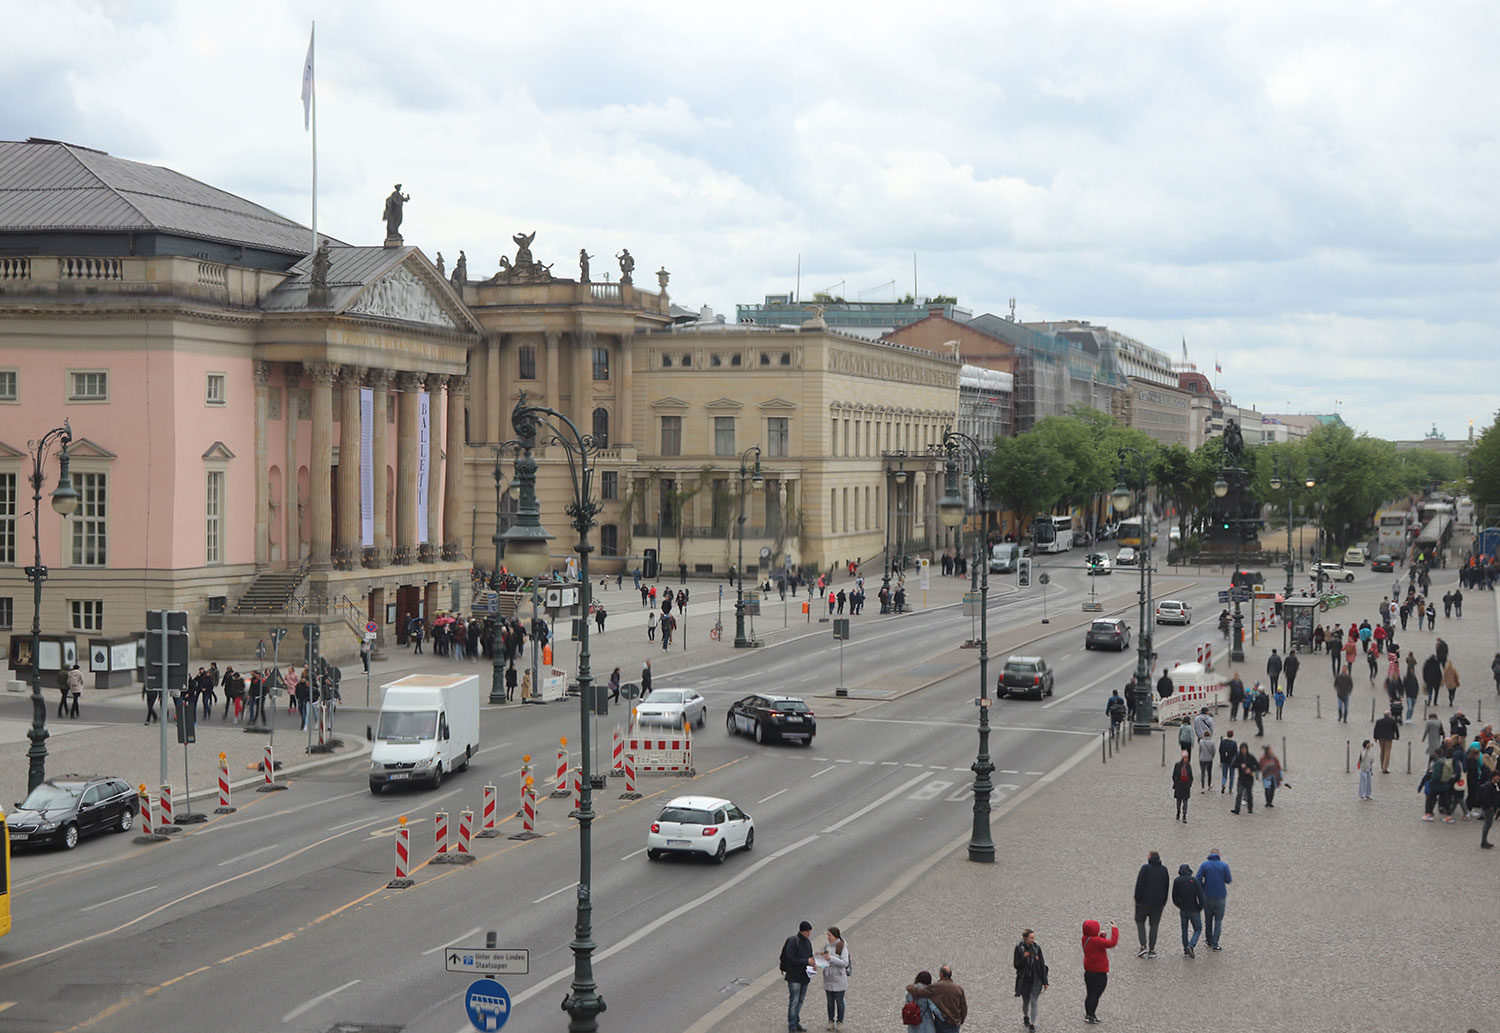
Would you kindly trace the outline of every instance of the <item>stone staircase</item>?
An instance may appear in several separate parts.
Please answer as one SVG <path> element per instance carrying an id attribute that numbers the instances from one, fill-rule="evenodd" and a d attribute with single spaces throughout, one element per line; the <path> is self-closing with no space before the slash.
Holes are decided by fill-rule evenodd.
<path id="1" fill-rule="evenodd" d="M 285 611 L 306 573 L 305 564 L 294 571 L 266 571 L 258 574 L 236 603 L 233 611 L 237 614 L 280 613 Z"/>

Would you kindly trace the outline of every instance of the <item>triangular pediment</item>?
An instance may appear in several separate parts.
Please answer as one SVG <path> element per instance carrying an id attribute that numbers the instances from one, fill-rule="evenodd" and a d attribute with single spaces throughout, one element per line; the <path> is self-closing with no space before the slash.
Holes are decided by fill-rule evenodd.
<path id="1" fill-rule="evenodd" d="M 69 455 L 74 458 L 109 459 L 117 458 L 116 454 L 87 438 L 77 438 L 68 447 Z"/>
<path id="2" fill-rule="evenodd" d="M 679 398 L 673 397 L 668 397 L 652 402 L 651 404 L 653 408 L 688 408 L 689 406 L 687 402 Z"/>
<path id="3" fill-rule="evenodd" d="M 231 460 L 235 458 L 234 453 L 225 446 L 222 441 L 215 441 L 203 454 L 202 458 L 206 460 Z"/>
<path id="4" fill-rule="evenodd" d="M 363 287 L 342 310 L 347 315 L 366 315 L 438 326 L 448 329 L 460 329 L 460 320 L 450 308 L 453 299 L 446 288 L 437 285 L 435 272 L 431 281 L 423 274 L 422 263 L 414 263 L 409 260 L 396 266 Z"/>
<path id="5" fill-rule="evenodd" d="M 27 454 L 9 445 L 4 442 L 0 442 L 0 458 L 19 458 Z"/>
<path id="6" fill-rule="evenodd" d="M 758 407 L 763 410 L 794 410 L 798 407 L 793 403 L 789 401 L 778 397 L 761 402 Z"/>
<path id="7" fill-rule="evenodd" d="M 721 398 L 708 402 L 705 407 L 711 410 L 736 409 L 744 408 L 741 402 L 733 399 L 720 397 Z"/>

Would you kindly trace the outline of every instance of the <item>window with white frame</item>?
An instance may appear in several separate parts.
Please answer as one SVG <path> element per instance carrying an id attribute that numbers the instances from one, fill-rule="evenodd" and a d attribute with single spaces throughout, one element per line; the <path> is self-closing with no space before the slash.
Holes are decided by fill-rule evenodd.
<path id="1" fill-rule="evenodd" d="M 717 416 L 713 418 L 714 432 L 715 455 L 722 456 L 731 456 L 737 454 L 735 443 L 735 418 L 731 416 Z"/>
<path id="2" fill-rule="evenodd" d="M 99 632 L 103 630 L 103 600 L 70 600 L 71 627 L 73 631 L 86 632 Z"/>
<path id="3" fill-rule="evenodd" d="M 12 369 L 8 370 L 0 370 L 0 402 L 16 402 L 18 398 L 18 370 Z"/>
<path id="4" fill-rule="evenodd" d="M 787 458 L 789 450 L 789 419 L 785 417 L 773 417 L 768 419 L 767 455 L 770 458 Z"/>
<path id="5" fill-rule="evenodd" d="M 109 396 L 108 387 L 108 372 L 103 370 L 75 370 L 69 372 L 69 401 L 107 401 Z"/>
<path id="6" fill-rule="evenodd" d="M 13 627 L 14 617 L 14 604 L 13 597 L 0 597 L 0 629 L 9 629 Z"/>
<path id="7" fill-rule="evenodd" d="M 81 473 L 74 474 L 76 489 L 79 495 L 79 505 L 71 520 L 71 562 L 73 566 L 107 566 L 107 475 L 103 473 Z"/>
<path id="8" fill-rule="evenodd" d="M 206 476 L 205 519 L 205 562 L 210 565 L 223 563 L 223 525 L 225 476 L 222 471 L 210 470 Z"/>
<path id="9" fill-rule="evenodd" d="M 224 405 L 226 401 L 226 374 L 209 372 L 206 376 L 206 385 L 205 402 L 209 405 Z"/>
<path id="10" fill-rule="evenodd" d="M 16 560 L 18 474 L 12 473 L 0 473 L 0 565 L 14 565 Z"/>

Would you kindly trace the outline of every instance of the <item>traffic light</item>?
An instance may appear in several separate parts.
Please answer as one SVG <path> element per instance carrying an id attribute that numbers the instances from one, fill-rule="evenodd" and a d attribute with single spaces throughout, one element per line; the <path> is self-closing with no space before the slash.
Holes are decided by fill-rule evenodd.
<path id="1" fill-rule="evenodd" d="M 1017 563 L 1018 579 L 1018 586 L 1022 588 L 1029 588 L 1031 584 L 1031 560 L 1028 558 L 1020 558 Z"/>

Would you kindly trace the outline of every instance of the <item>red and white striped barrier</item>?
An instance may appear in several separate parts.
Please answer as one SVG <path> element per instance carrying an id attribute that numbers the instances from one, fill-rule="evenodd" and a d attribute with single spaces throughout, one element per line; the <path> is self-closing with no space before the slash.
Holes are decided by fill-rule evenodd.
<path id="1" fill-rule="evenodd" d="M 581 765 L 573 769 L 572 776 L 573 808 L 575 812 L 582 810 L 582 788 L 583 782 Z"/>
<path id="2" fill-rule="evenodd" d="M 263 764 L 264 772 L 264 781 L 266 785 L 274 785 L 274 767 L 273 750 L 272 746 L 268 743 L 265 748 Z"/>
<path id="3" fill-rule="evenodd" d="M 159 802 L 160 822 L 161 826 L 173 826 L 173 812 L 172 789 L 171 784 L 162 784 L 159 788 Z"/>
<path id="4" fill-rule="evenodd" d="M 496 811 L 498 792 L 497 786 L 487 784 L 483 789 L 483 800 L 481 818 L 482 827 L 476 835 L 480 838 L 490 838 L 496 836 Z"/>
<path id="5" fill-rule="evenodd" d="M 152 835 L 152 814 L 151 799 L 145 784 L 140 784 L 138 792 L 139 800 L 140 830 L 143 835 Z"/>
<path id="6" fill-rule="evenodd" d="M 1207 669 L 1212 669 L 1213 665 L 1212 652 L 1212 643 L 1206 643 L 1197 648 L 1197 662 L 1201 664 Z"/>
<path id="7" fill-rule="evenodd" d="M 388 884 L 388 888 L 396 889 L 410 887 L 414 883 L 410 876 L 410 846 L 409 839 L 410 833 L 405 815 L 398 819 L 395 841 L 395 874 L 393 880 Z"/>
<path id="8" fill-rule="evenodd" d="M 460 812 L 459 821 L 459 835 L 457 845 L 457 854 L 462 855 L 469 855 L 472 824 L 473 824 L 473 812 L 466 808 Z"/>
<path id="9" fill-rule="evenodd" d="M 625 792 L 619 795 L 623 799 L 637 799 L 642 798 L 636 787 L 635 760 L 633 753 L 627 753 L 624 758 L 623 767 L 623 775 L 625 782 Z"/>
<path id="10" fill-rule="evenodd" d="M 321 702 L 315 707 L 317 720 L 317 745 L 322 746 L 326 745 L 325 734 L 326 726 L 327 704 Z"/>
<path id="11" fill-rule="evenodd" d="M 567 796 L 569 791 L 568 776 L 570 766 L 569 761 L 569 755 L 566 745 L 566 736 L 560 739 L 560 746 L 557 753 L 556 781 L 551 794 L 555 797 Z"/>
<path id="12" fill-rule="evenodd" d="M 523 833 L 534 833 L 536 817 L 536 798 L 534 785 L 529 778 L 525 795 L 523 799 L 523 813 L 522 817 Z"/>
<path id="13" fill-rule="evenodd" d="M 523 812 L 527 793 L 527 788 L 532 776 L 530 768 L 531 755 L 527 754 L 523 756 L 523 761 L 519 773 L 519 803 L 516 816 L 521 816 Z"/>
<path id="14" fill-rule="evenodd" d="M 219 774 L 218 778 L 219 794 L 219 805 L 216 809 L 215 813 L 225 814 L 234 812 L 238 809 L 230 805 L 231 796 L 226 753 L 221 751 L 219 755 Z"/>
<path id="15" fill-rule="evenodd" d="M 436 852 L 439 856 L 448 852 L 448 811 L 437 811 L 435 817 L 435 830 Z"/>
<path id="16" fill-rule="evenodd" d="M 612 732 L 612 758 L 611 769 L 609 773 L 610 777 L 618 777 L 623 775 L 624 746 L 624 735 L 617 725 Z"/>
<path id="17" fill-rule="evenodd" d="M 632 737 L 627 740 L 626 751 L 635 758 L 637 774 L 660 773 L 693 773 L 690 737 L 679 736 L 670 738 L 650 738 Z"/>

